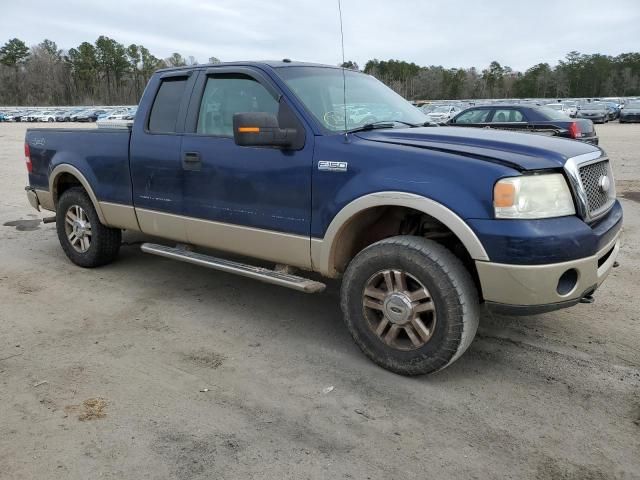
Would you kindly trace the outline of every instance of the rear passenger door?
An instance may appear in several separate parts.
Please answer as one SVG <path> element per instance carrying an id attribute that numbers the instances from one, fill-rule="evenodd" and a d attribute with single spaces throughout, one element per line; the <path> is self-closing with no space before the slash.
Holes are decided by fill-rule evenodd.
<path id="1" fill-rule="evenodd" d="M 140 112 L 147 111 L 147 116 L 134 122 L 130 146 L 130 158 L 131 178 L 133 186 L 133 201 L 140 226 L 143 232 L 173 239 L 179 241 L 186 241 L 186 231 L 180 216 L 183 212 L 183 172 L 181 158 L 181 148 L 186 109 L 196 76 L 195 72 L 180 70 L 167 73 L 153 79 L 147 89 L 155 93 L 153 98 L 144 97 Z"/>

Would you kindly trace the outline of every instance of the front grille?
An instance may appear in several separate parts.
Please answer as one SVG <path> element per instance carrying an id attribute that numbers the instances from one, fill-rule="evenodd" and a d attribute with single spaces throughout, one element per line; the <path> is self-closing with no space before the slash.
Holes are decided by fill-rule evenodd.
<path id="1" fill-rule="evenodd" d="M 613 179 L 610 174 L 609 161 L 605 160 L 599 162 L 586 165 L 579 168 L 580 180 L 587 196 L 589 213 L 597 212 L 608 204 L 611 198 L 610 193 L 602 190 L 600 187 L 600 178 L 607 175 L 611 183 L 611 191 L 613 191 Z"/>

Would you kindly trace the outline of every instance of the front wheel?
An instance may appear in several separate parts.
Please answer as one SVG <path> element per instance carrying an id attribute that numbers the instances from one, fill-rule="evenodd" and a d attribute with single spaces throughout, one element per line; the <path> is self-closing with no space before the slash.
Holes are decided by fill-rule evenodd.
<path id="1" fill-rule="evenodd" d="M 346 324 L 356 343 L 369 358 L 384 368 L 400 374 L 413 375 L 432 373 L 447 367 L 461 356 L 471 343 L 477 330 L 479 319 L 479 303 L 477 291 L 471 276 L 460 260 L 447 249 L 434 241 L 419 237 L 400 236 L 379 241 L 360 252 L 350 263 L 344 275 L 341 292 L 341 304 Z"/>
<path id="2" fill-rule="evenodd" d="M 64 192 L 58 202 L 56 209 L 56 224 L 59 241 L 67 257 L 74 263 L 82 267 L 90 268 L 104 265 L 113 261 L 117 256 L 121 242 L 121 230 L 107 227 L 101 223 L 91 200 L 85 190 L 79 187 L 74 187 Z"/>

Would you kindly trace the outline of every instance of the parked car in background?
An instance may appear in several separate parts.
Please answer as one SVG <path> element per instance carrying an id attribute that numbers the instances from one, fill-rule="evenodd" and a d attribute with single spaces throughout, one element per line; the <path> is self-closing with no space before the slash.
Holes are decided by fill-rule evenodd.
<path id="1" fill-rule="evenodd" d="M 609 112 L 607 107 L 605 103 L 599 102 L 591 102 L 587 103 L 583 103 L 578 105 L 578 110 L 575 118 L 589 119 L 595 123 L 607 123 L 609 120 Z"/>
<path id="2" fill-rule="evenodd" d="M 35 115 L 34 117 L 36 122 L 54 122 L 56 113 L 53 111 L 44 111 L 46 112 L 41 112 Z"/>
<path id="3" fill-rule="evenodd" d="M 129 115 L 130 110 L 127 108 L 118 108 L 109 112 L 101 118 L 105 118 L 108 120 L 121 120 L 128 115 Z"/>
<path id="4" fill-rule="evenodd" d="M 466 127 L 494 128 L 499 129 L 520 131 L 574 139 L 597 145 L 599 140 L 592 122 L 584 119 L 571 119 L 566 115 L 550 108 L 542 106 L 519 104 L 500 104 L 473 107 L 465 110 L 449 121 L 447 125 Z"/>
<path id="5" fill-rule="evenodd" d="M 437 107 L 427 114 L 429 120 L 434 123 L 445 123 L 448 121 L 462 110 L 461 108 L 455 105 L 442 105 Z"/>
<path id="6" fill-rule="evenodd" d="M 55 118 L 56 122 L 70 122 L 71 120 L 71 111 L 69 110 L 60 110 L 55 112 Z"/>
<path id="7" fill-rule="evenodd" d="M 601 99 L 601 101 L 608 103 L 612 103 L 613 104 L 619 109 L 624 105 L 624 99 L 619 97 L 606 97 Z"/>
<path id="8" fill-rule="evenodd" d="M 640 101 L 634 101 L 626 104 L 622 110 L 621 108 L 619 119 L 619 123 L 623 123 L 640 122 Z"/>
<path id="9" fill-rule="evenodd" d="M 570 111 L 563 103 L 549 103 L 551 104 L 546 104 L 545 106 L 556 111 L 564 114 L 568 117 L 571 118 Z"/>
<path id="10" fill-rule="evenodd" d="M 569 114 L 570 118 L 574 118 L 576 117 L 577 109 L 577 103 L 575 102 L 569 101 L 565 101 L 561 103 L 563 104 L 565 109 Z"/>
<path id="11" fill-rule="evenodd" d="M 422 105 L 418 108 L 426 115 L 427 115 L 433 111 L 434 109 L 438 107 L 438 105 L 434 104 L 427 103 Z"/>
<path id="12" fill-rule="evenodd" d="M 86 106 L 85 108 L 81 108 L 73 109 L 70 113 L 70 118 L 72 122 L 76 122 L 78 118 L 78 116 L 82 115 L 86 110 L 87 112 Z"/>
<path id="13" fill-rule="evenodd" d="M 90 109 L 79 113 L 75 116 L 75 121 L 80 122 L 96 122 L 99 115 L 106 113 L 106 110 L 98 109 L 99 110 Z"/>
<path id="14" fill-rule="evenodd" d="M 132 107 L 131 109 L 130 107 L 128 114 L 124 115 L 122 119 L 125 120 L 134 120 L 137 112 L 137 107 Z"/>
<path id="15" fill-rule="evenodd" d="M 36 111 L 31 110 L 27 110 L 22 112 L 21 116 L 19 121 L 24 122 L 34 122 L 35 120 L 35 116 L 39 113 Z"/>
<path id="16" fill-rule="evenodd" d="M 618 118 L 619 116 L 620 111 L 620 107 L 617 103 L 613 102 L 604 102 L 607 106 L 609 115 L 609 121 L 614 120 Z"/>

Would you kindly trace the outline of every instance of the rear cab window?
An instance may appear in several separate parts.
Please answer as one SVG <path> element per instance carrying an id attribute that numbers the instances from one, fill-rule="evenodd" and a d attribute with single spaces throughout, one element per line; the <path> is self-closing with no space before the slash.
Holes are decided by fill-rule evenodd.
<path id="1" fill-rule="evenodd" d="M 150 112 L 147 128 L 150 133 L 175 133 L 176 129 L 179 111 L 188 79 L 186 75 L 185 76 L 171 77 L 162 80 Z"/>

